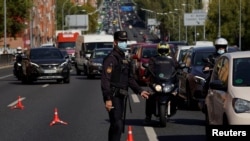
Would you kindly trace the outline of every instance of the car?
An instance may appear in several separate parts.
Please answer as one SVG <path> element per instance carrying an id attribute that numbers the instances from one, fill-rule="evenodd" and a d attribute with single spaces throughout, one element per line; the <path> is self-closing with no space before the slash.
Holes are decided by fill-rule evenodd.
<path id="1" fill-rule="evenodd" d="M 100 76 L 102 72 L 102 67 L 103 59 L 114 49 L 112 48 L 100 48 L 98 49 L 94 49 L 93 52 L 92 52 L 88 62 L 87 63 L 87 78 L 94 78 L 96 76 Z"/>
<path id="2" fill-rule="evenodd" d="M 203 111 L 205 113 L 206 121 L 207 125 L 250 125 L 250 116 L 249 112 L 250 106 L 250 97 L 249 93 L 250 89 L 250 72 L 249 74 L 250 68 L 250 51 L 237 51 L 239 52 L 228 53 L 222 54 L 218 59 L 213 69 L 213 70 L 209 85 L 208 93 L 205 99 L 205 105 Z"/>
<path id="3" fill-rule="evenodd" d="M 56 48 L 50 48 L 45 47 L 47 48 L 32 48 L 31 47 L 29 56 L 30 60 L 30 64 L 33 71 L 31 72 L 31 76 L 33 76 L 29 78 L 29 81 L 46 80 L 55 80 L 59 83 L 63 82 L 66 83 L 70 83 L 70 68 L 68 63 L 67 58 L 65 58 L 60 49 Z"/>
<path id="4" fill-rule="evenodd" d="M 201 109 L 200 104 L 204 103 L 205 96 L 207 91 L 203 91 L 203 87 L 201 83 L 200 83 L 201 78 L 207 78 L 209 74 L 203 72 L 202 70 L 205 64 L 204 60 L 203 59 L 208 57 L 208 56 L 213 54 L 215 51 L 215 47 L 213 46 L 207 46 L 201 45 L 203 46 L 194 46 L 190 48 L 187 50 L 185 55 L 182 59 L 180 64 L 185 67 L 181 69 L 178 76 L 179 76 L 179 95 L 185 102 L 186 108 L 187 108 L 191 110 L 197 109 Z M 228 47 L 228 52 L 232 52 L 239 51 L 238 48 L 232 47 Z"/>
<path id="5" fill-rule="evenodd" d="M 146 84 L 148 80 L 144 77 L 145 69 L 142 65 L 144 63 L 148 63 L 149 59 L 154 56 L 158 54 L 157 51 L 157 44 L 139 44 L 136 52 L 133 56 L 132 58 L 134 59 L 134 64 L 133 69 L 135 72 L 134 71 L 134 76 L 137 81 L 140 85 L 144 85 Z"/>
<path id="6" fill-rule="evenodd" d="M 175 54 L 178 48 L 178 46 L 188 46 L 189 44 L 185 41 L 168 41 L 168 44 L 172 44 L 173 46 L 171 49 L 171 51 Z"/>
<path id="7" fill-rule="evenodd" d="M 175 51 L 174 56 L 177 62 L 180 62 L 183 57 L 186 53 L 186 52 L 190 47 L 194 47 L 191 45 L 187 46 L 178 46 L 176 52 Z"/>

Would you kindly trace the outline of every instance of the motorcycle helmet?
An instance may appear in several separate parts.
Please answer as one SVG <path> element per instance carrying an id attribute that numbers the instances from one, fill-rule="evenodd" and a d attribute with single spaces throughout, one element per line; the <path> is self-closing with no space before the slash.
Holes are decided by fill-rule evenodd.
<path id="1" fill-rule="evenodd" d="M 17 52 L 18 54 L 22 53 L 22 47 L 18 46 L 17 48 Z"/>
<path id="2" fill-rule="evenodd" d="M 216 52 L 220 54 L 226 53 L 227 52 L 228 42 L 225 38 L 221 38 L 221 37 L 217 39 L 216 39 L 214 44 L 216 49 Z"/>
<path id="3" fill-rule="evenodd" d="M 160 55 L 168 55 L 170 52 L 169 44 L 166 42 L 160 42 L 157 46 L 157 50 L 159 54 Z"/>

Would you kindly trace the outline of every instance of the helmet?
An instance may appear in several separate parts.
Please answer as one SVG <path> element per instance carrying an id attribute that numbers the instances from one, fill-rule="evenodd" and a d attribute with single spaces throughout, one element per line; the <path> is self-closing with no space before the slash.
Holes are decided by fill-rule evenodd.
<path id="1" fill-rule="evenodd" d="M 160 42 L 157 46 L 157 50 L 159 54 L 160 55 L 168 55 L 170 52 L 169 44 L 166 42 Z"/>
<path id="2" fill-rule="evenodd" d="M 17 53 L 22 53 L 22 47 L 18 46 L 17 49 Z"/>
<path id="3" fill-rule="evenodd" d="M 225 52 L 227 51 L 228 42 L 225 38 L 221 38 L 221 37 L 217 39 L 216 39 L 214 44 L 217 52 L 220 48 L 222 48 L 226 51 Z"/>

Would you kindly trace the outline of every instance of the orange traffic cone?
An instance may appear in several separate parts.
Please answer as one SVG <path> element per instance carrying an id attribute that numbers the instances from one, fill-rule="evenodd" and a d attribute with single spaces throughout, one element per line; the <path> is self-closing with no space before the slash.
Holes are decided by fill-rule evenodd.
<path id="1" fill-rule="evenodd" d="M 10 108 L 13 109 L 24 109 L 24 107 L 21 102 L 21 98 L 22 97 L 18 96 L 18 100 L 17 104 Z"/>
<path id="2" fill-rule="evenodd" d="M 53 124 L 59 123 L 67 125 L 69 123 L 63 122 L 65 121 L 60 120 L 58 115 L 57 108 L 55 108 L 54 115 L 54 119 L 50 124 L 50 126 L 55 125 Z"/>
<path id="3" fill-rule="evenodd" d="M 127 141 L 134 141 L 132 133 L 132 126 L 128 126 L 128 132 Z"/>

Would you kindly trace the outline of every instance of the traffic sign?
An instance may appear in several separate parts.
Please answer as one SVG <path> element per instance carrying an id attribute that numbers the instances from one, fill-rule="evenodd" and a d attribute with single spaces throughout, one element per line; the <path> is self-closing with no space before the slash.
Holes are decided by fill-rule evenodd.
<path id="1" fill-rule="evenodd" d="M 206 16 L 207 18 L 207 14 L 206 12 L 202 12 L 200 13 L 185 13 L 184 16 L 184 26 L 194 26 L 203 25 L 205 24 Z"/>

